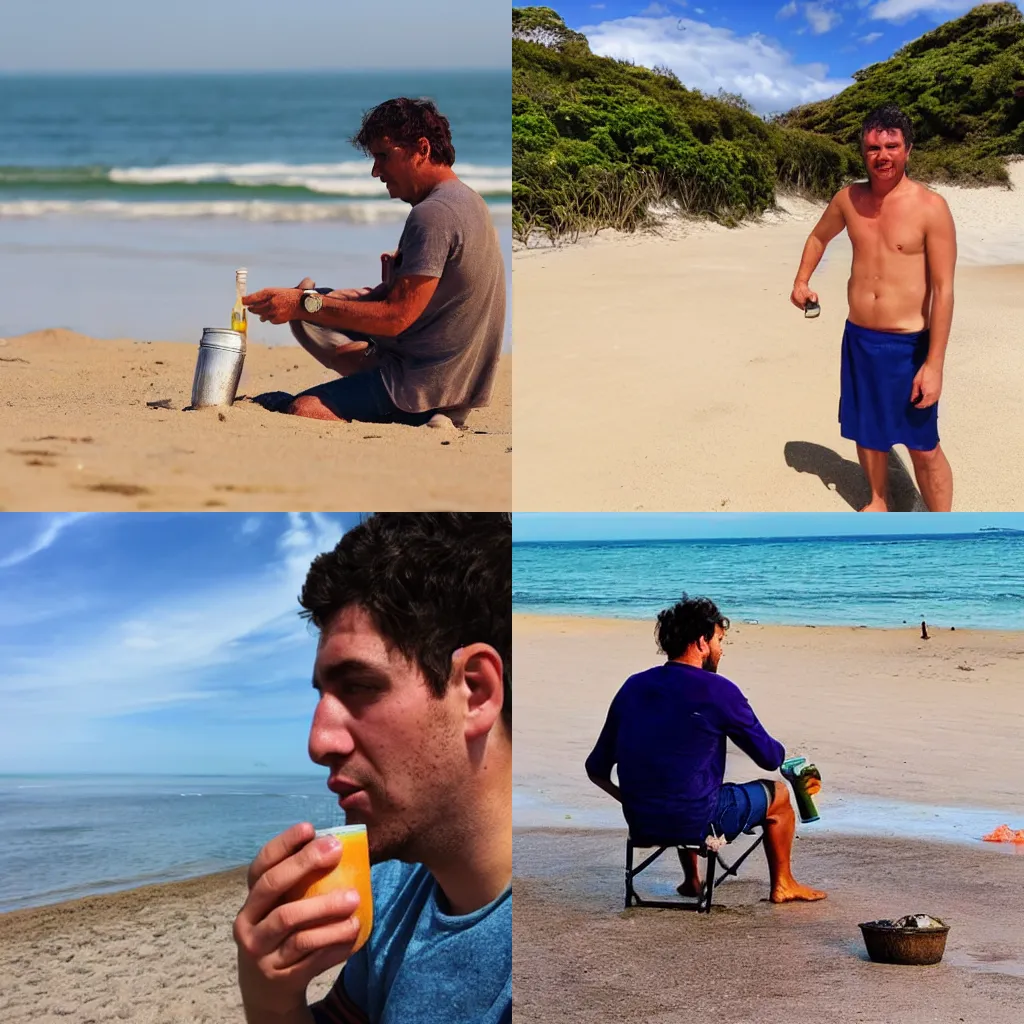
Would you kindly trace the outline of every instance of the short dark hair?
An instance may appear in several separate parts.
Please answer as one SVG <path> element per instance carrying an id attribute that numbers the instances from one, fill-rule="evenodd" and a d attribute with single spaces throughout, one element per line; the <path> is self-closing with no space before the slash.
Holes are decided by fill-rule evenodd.
<path id="1" fill-rule="evenodd" d="M 412 99 L 403 97 L 385 101 L 364 114 L 360 130 L 351 140 L 352 144 L 368 155 L 370 145 L 376 140 L 386 138 L 396 145 L 409 149 L 416 146 L 420 138 L 427 138 L 431 148 L 430 161 L 434 163 L 450 166 L 455 163 L 455 151 L 452 141 L 449 121 L 429 99 Z"/>
<path id="2" fill-rule="evenodd" d="M 443 698 L 450 680 L 452 652 L 475 642 L 492 645 L 502 658 L 504 678 L 503 718 L 511 732 L 511 538 L 511 516 L 507 513 L 379 513 L 371 516 L 344 535 L 334 550 L 317 556 L 311 564 L 300 598 L 304 616 L 322 630 L 335 613 L 353 604 L 365 610 L 386 642 L 420 667 L 433 694 Z"/>
<path id="3" fill-rule="evenodd" d="M 866 134 L 873 130 L 891 131 L 898 130 L 902 132 L 905 143 L 908 149 L 913 143 L 913 127 L 907 115 L 898 107 L 894 105 L 886 105 L 872 112 L 864 121 L 861 129 L 860 140 L 862 149 Z"/>
<path id="4" fill-rule="evenodd" d="M 655 633 L 659 649 L 671 660 L 678 658 L 692 644 L 702 637 L 709 642 L 714 636 L 716 625 L 726 631 L 729 627 L 729 620 L 721 614 L 715 603 L 706 597 L 689 598 L 684 592 L 680 600 L 673 606 L 659 613 Z"/>

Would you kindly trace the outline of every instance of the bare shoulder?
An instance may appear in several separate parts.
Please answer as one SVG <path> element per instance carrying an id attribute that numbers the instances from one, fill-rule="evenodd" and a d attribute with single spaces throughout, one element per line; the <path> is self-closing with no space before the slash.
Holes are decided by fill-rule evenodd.
<path id="1" fill-rule="evenodd" d="M 833 202 L 844 206 L 849 204 L 856 194 L 856 191 L 862 187 L 862 183 L 858 182 L 854 182 L 841 188 L 833 197 Z"/>
<path id="2" fill-rule="evenodd" d="M 948 204 L 943 196 L 925 184 L 916 181 L 912 183 L 915 189 L 915 200 L 928 214 L 930 218 L 938 217 L 944 219 L 951 216 Z"/>

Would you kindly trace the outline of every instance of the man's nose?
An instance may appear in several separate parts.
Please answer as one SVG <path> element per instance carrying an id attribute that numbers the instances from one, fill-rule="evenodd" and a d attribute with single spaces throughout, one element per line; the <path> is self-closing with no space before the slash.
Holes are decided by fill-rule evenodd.
<path id="1" fill-rule="evenodd" d="M 308 739 L 308 752 L 312 761 L 319 764 L 328 764 L 332 758 L 349 756 L 353 753 L 355 746 L 350 717 L 341 702 L 330 698 L 322 698 L 314 712 Z"/>

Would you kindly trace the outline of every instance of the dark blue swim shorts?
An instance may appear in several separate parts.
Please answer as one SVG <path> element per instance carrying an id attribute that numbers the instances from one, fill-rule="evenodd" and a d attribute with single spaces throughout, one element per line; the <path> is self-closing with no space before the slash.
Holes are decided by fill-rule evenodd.
<path id="1" fill-rule="evenodd" d="M 339 378 L 314 387 L 302 393 L 317 398 L 338 417 L 345 420 L 375 423 L 395 423 L 413 426 L 421 426 L 427 423 L 437 410 L 418 412 L 409 412 L 398 407 L 391 398 L 379 369 Z"/>
<path id="2" fill-rule="evenodd" d="M 723 783 L 720 791 L 716 813 L 711 825 L 717 835 L 724 835 L 730 842 L 741 833 L 751 833 L 754 827 L 764 824 L 774 789 L 770 781 L 755 781 L 742 784 Z M 710 827 L 707 834 L 711 834 Z"/>

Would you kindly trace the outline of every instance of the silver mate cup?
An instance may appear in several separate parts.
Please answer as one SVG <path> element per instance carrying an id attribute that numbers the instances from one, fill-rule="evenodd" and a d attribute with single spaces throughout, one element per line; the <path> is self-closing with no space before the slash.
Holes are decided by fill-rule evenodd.
<path id="1" fill-rule="evenodd" d="M 191 397 L 191 408 L 231 405 L 235 399 L 244 361 L 246 346 L 245 339 L 241 332 L 222 328 L 205 328 L 200 342 Z"/>

